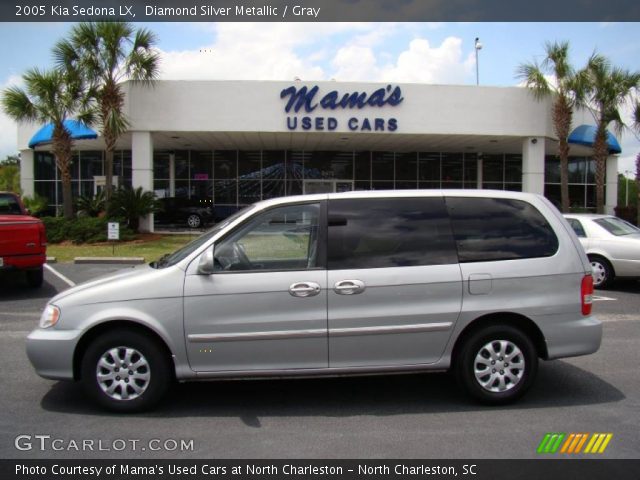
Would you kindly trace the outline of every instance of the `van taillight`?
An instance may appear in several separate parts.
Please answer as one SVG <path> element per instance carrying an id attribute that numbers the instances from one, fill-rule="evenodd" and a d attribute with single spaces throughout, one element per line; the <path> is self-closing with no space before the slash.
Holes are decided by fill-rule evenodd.
<path id="1" fill-rule="evenodd" d="M 39 232 L 40 243 L 42 247 L 46 247 L 48 242 L 47 243 L 46 231 L 43 223 L 38 224 L 39 230 L 38 228 Z"/>
<path id="2" fill-rule="evenodd" d="M 593 278 L 591 274 L 583 276 L 581 287 L 581 294 L 582 314 L 586 316 L 591 314 L 592 309 L 593 295 L 594 291 Z"/>

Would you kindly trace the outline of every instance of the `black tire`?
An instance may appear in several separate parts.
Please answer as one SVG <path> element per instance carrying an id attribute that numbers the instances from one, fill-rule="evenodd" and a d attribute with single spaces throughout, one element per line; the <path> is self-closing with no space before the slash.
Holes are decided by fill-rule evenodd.
<path id="1" fill-rule="evenodd" d="M 476 331 L 464 340 L 454 361 L 454 366 L 457 379 L 461 386 L 473 397 L 480 402 L 491 405 L 500 405 L 512 402 L 524 395 L 533 383 L 537 372 L 538 362 L 537 352 L 530 338 L 520 330 L 508 325 L 494 324 Z M 502 351 L 501 346 L 506 346 L 506 356 L 496 356 L 494 361 L 492 356 L 485 356 L 490 352 Z M 476 359 L 481 355 L 488 363 L 478 362 L 477 365 L 481 379 L 476 378 Z M 500 391 L 500 378 L 502 378 L 504 390 Z M 520 369 L 514 367 L 522 362 L 524 367 Z M 510 346 L 515 346 L 520 352 L 513 349 L 509 350 Z M 483 367 L 488 371 L 483 375 Z M 508 358 L 515 353 L 513 359 Z M 499 343 L 506 340 L 506 344 Z M 517 379 L 512 382 L 511 378 Z M 491 365 L 492 360 L 495 364 Z M 481 382 L 485 383 L 484 387 Z"/>
<path id="2" fill-rule="evenodd" d="M 43 268 L 42 266 L 37 269 L 31 270 L 26 270 L 26 278 L 28 286 L 32 288 L 38 288 L 42 286 L 43 282 Z"/>
<path id="3" fill-rule="evenodd" d="M 85 391 L 89 397 L 105 409 L 121 413 L 139 412 L 152 409 L 162 400 L 174 378 L 172 363 L 165 349 L 156 341 L 136 331 L 125 329 L 116 329 L 101 335 L 89 345 L 83 356 L 81 366 L 81 381 Z M 117 380 L 98 382 L 98 362 L 115 349 L 118 351 L 117 358 L 109 357 L 114 360 L 114 365 L 126 379 L 118 376 Z M 115 365 L 117 361 L 125 362 L 126 348 L 137 352 L 129 358 L 130 363 L 127 367 L 127 371 L 120 366 Z M 135 371 L 131 370 L 140 359 L 145 360 L 148 367 L 140 366 Z M 111 396 L 102 387 L 108 388 L 119 382 Z M 144 375 L 146 370 L 149 374 L 146 383 L 138 377 Z M 102 374 L 117 374 L 104 368 L 102 368 Z M 114 397 L 126 395 L 132 397 L 128 399 Z M 142 391 L 137 394 L 134 387 Z M 122 391 L 125 386 L 126 394 Z M 133 372 L 130 380 L 128 376 Z M 126 385 L 122 382 L 128 381 Z"/>
<path id="4" fill-rule="evenodd" d="M 602 257 L 597 255 L 590 255 L 589 260 L 592 266 L 594 282 L 594 288 L 603 289 L 611 285 L 615 277 L 614 271 L 609 261 Z"/>
<path id="5" fill-rule="evenodd" d="M 186 223 L 189 228 L 200 228 L 202 225 L 202 220 L 200 216 L 196 214 L 190 214 L 187 218 L 187 219 Z"/>

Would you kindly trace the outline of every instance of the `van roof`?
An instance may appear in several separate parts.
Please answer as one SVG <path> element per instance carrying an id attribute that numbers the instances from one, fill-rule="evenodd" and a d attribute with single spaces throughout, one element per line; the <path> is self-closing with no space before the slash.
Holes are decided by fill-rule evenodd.
<path id="1" fill-rule="evenodd" d="M 409 190 L 373 190 L 353 191 L 337 193 L 329 193 L 302 195 L 282 197 L 257 202 L 257 205 L 262 208 L 271 205 L 293 203 L 303 201 L 314 201 L 330 199 L 373 198 L 399 198 L 422 197 L 460 197 L 483 198 L 494 198 L 515 199 L 529 201 L 542 196 L 535 194 L 510 191 L 496 190 L 454 189 L 414 189 Z"/>

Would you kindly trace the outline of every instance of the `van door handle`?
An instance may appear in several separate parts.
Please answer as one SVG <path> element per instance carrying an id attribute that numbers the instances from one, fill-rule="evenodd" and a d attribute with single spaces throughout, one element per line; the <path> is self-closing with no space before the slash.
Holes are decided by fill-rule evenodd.
<path id="1" fill-rule="evenodd" d="M 319 284 L 312 282 L 301 282 L 292 284 L 289 288 L 289 292 L 292 296 L 301 297 L 309 297 L 314 296 L 319 294 L 321 289 Z"/>
<path id="2" fill-rule="evenodd" d="M 337 282 L 334 286 L 334 292 L 338 294 L 345 295 L 350 295 L 362 293 L 366 289 L 364 282 L 357 280 L 344 280 Z"/>

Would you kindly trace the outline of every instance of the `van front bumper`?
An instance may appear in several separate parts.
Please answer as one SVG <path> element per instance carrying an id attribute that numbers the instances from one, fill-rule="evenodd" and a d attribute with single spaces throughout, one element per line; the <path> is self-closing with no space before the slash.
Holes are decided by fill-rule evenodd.
<path id="1" fill-rule="evenodd" d="M 80 337 L 80 331 L 72 330 L 57 330 L 53 328 L 49 329 L 37 329 L 31 332 L 27 338 L 26 343 L 26 349 L 27 355 L 30 361 L 39 375 L 45 378 L 59 380 L 73 380 L 73 357 L 76 346 Z"/>
<path id="2" fill-rule="evenodd" d="M 591 354 L 597 351 L 601 345 L 603 328 L 601 322 L 594 316 L 566 319 L 545 323 L 539 323 L 542 327 L 542 332 L 545 338 L 547 346 L 548 360 L 554 359 Z"/>

